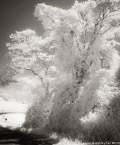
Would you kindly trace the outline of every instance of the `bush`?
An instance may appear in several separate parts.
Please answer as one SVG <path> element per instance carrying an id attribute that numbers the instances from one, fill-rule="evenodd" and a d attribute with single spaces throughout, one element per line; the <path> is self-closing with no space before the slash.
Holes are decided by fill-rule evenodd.
<path id="1" fill-rule="evenodd" d="M 120 139 L 120 134 L 119 136 L 120 128 L 120 121 L 119 117 L 120 109 L 120 98 L 118 93 L 120 89 L 116 86 L 117 82 L 115 82 L 113 77 L 109 75 L 109 71 L 105 71 L 103 70 L 96 74 L 96 76 L 85 84 L 83 88 L 82 86 L 79 94 L 72 103 L 70 100 L 74 98 L 73 97 L 71 91 L 71 87 L 70 83 L 66 84 L 66 86 L 62 86 L 62 91 L 58 92 L 54 99 L 54 103 L 50 117 L 50 122 L 51 130 L 56 132 L 64 136 L 69 137 L 73 139 L 77 138 L 84 141 L 93 142 L 115 141 L 119 141 Z"/>
<path id="2" fill-rule="evenodd" d="M 52 109 L 52 111 L 50 117 L 50 122 L 51 130 L 54 131 L 58 132 L 59 133 L 64 133 L 62 132 L 66 133 L 70 131 L 71 127 L 69 124 L 70 117 L 70 113 L 74 102 L 77 96 L 74 95 L 76 95 L 74 91 L 73 90 L 71 82 L 67 81 L 69 82 L 64 82 L 64 84 L 60 84 L 58 87 L 57 91 L 54 95 L 54 103 Z"/>
<path id="3" fill-rule="evenodd" d="M 58 85 L 53 97 L 40 97 L 40 99 L 36 101 L 33 105 L 29 110 L 26 119 L 26 127 L 37 129 L 39 134 L 46 134 L 56 132 L 61 136 L 68 137 L 74 139 L 76 138 L 83 141 L 93 142 L 120 141 L 120 134 L 119 136 L 120 129 L 120 121 L 119 117 L 120 111 L 120 100 L 119 87 L 119 83 L 116 82 L 114 76 L 112 79 L 112 75 L 109 75 L 109 71 L 102 70 L 97 73 L 92 80 L 91 78 L 90 81 L 84 82 L 78 91 L 73 84 L 72 80 L 66 81 L 62 85 L 62 83 Z"/>
<path id="4" fill-rule="evenodd" d="M 97 112 L 89 113 L 86 117 L 86 118 L 81 119 L 83 124 L 82 125 L 82 132 L 84 136 L 84 140 L 86 141 L 103 142 L 116 142 L 120 141 L 120 116 L 119 118 L 120 110 L 120 97 L 119 88 L 115 88 L 117 89 L 113 91 L 113 97 L 109 96 L 109 102 L 108 104 L 104 104 Z"/>
<path id="5" fill-rule="evenodd" d="M 34 132 L 35 129 L 36 131 L 37 132 L 41 135 L 45 135 L 49 134 L 49 130 L 48 126 L 49 122 L 49 116 L 51 112 L 52 105 L 52 101 L 51 97 L 40 97 L 39 99 L 35 101 L 28 111 L 26 117 L 26 123 L 25 121 L 24 127 L 28 128 L 32 128 Z"/>

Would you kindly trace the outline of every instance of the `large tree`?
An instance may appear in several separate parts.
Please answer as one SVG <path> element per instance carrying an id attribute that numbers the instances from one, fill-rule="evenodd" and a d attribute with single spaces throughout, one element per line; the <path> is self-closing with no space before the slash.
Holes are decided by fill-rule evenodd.
<path id="1" fill-rule="evenodd" d="M 70 9 L 66 10 L 60 8 L 44 5 L 46 4 L 38 4 L 35 9 L 35 13 L 34 14 L 43 25 L 45 32 L 43 36 L 39 37 L 34 31 L 30 30 L 26 30 L 10 35 L 12 42 L 8 44 L 8 48 L 11 53 L 13 62 L 16 67 L 21 70 L 29 70 L 39 77 L 47 93 L 46 95 L 49 95 L 48 86 L 52 83 L 49 78 L 53 78 L 58 81 L 58 76 L 64 80 L 60 80 L 62 85 L 54 86 L 58 92 L 55 95 L 55 99 L 53 107 L 53 120 L 56 114 L 59 114 L 61 121 L 56 123 L 57 125 L 61 124 L 62 126 L 62 120 L 69 118 L 66 121 L 68 126 L 70 119 L 71 113 L 76 115 L 71 117 L 82 122 L 86 118 L 81 118 L 89 112 L 94 109 L 96 105 L 100 106 L 107 105 L 108 101 L 113 94 L 114 90 L 113 84 L 116 72 L 119 67 L 120 58 L 118 51 L 120 43 L 119 44 L 120 28 L 120 0 L 87 0 L 89 1 L 81 2 L 75 1 L 74 5 Z M 55 119 L 52 124 L 55 124 Z M 65 112 L 67 109 L 67 113 Z M 73 107 L 74 109 L 70 108 Z"/>
<path id="2" fill-rule="evenodd" d="M 44 84 L 42 75 L 47 73 L 48 69 L 54 66 L 62 73 L 71 74 L 73 79 L 78 86 L 87 78 L 93 75 L 97 71 L 102 68 L 108 69 L 112 67 L 111 62 L 116 52 L 115 47 L 120 43 L 115 39 L 119 34 L 120 29 L 119 26 L 120 22 L 119 11 L 119 0 L 113 1 L 108 0 L 106 1 L 97 1 L 91 0 L 93 1 L 87 1 L 79 3 L 76 1 L 72 8 L 67 10 L 51 7 L 53 6 L 48 6 L 44 4 L 37 4 L 35 11 L 35 16 L 42 22 L 45 32 L 43 37 L 39 37 L 34 31 L 30 30 L 26 30 L 19 32 L 14 33 L 16 34 L 11 34 L 10 39 L 11 37 L 12 43 L 8 43 L 8 47 L 11 52 L 13 62 L 19 69 L 32 71 L 35 75 L 39 75 L 40 78 L 41 76 L 41 80 Z"/>
<path id="3" fill-rule="evenodd" d="M 10 55 L 12 58 L 12 62 L 14 66 L 15 69 L 20 73 L 20 72 L 29 71 L 33 73 L 40 81 L 46 95 L 49 95 L 49 78 L 54 76 L 56 72 L 56 69 L 53 63 L 53 59 L 54 55 L 52 50 L 49 48 L 51 41 L 52 37 L 46 37 L 44 40 L 43 38 L 38 36 L 35 31 L 28 29 L 27 29 L 20 32 L 17 31 L 15 34 L 11 34 L 10 37 L 12 41 L 11 43 L 7 43 L 7 45 L 10 51 Z"/>

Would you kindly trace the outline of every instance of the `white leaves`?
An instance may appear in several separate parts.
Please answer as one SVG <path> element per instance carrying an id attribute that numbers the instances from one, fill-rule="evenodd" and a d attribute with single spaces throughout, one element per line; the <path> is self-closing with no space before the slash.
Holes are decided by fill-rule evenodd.
<path id="1" fill-rule="evenodd" d="M 102 0 L 102 1 L 89 0 L 84 2 L 79 3 L 76 1 L 74 5 L 71 9 L 65 10 L 43 4 L 37 4 L 34 15 L 41 21 L 45 30 L 45 34 L 44 37 L 39 37 L 34 31 L 29 29 L 13 34 L 12 33 L 10 37 L 13 42 L 8 44 L 7 45 L 12 54 L 12 59 L 15 65 L 22 68 L 27 68 L 31 69 L 40 76 L 46 81 L 46 78 L 50 76 L 47 75 L 53 76 L 51 75 L 59 72 L 58 71 L 64 74 L 70 75 L 75 79 L 79 80 L 80 83 L 88 77 L 92 76 L 98 71 L 102 69 L 109 70 L 113 71 L 113 64 L 117 65 L 118 61 L 118 55 L 116 55 L 115 47 L 119 45 L 119 42 L 116 41 L 116 37 L 119 37 L 119 18 L 120 20 L 119 13 L 120 13 L 117 9 L 117 5 L 114 6 L 111 1 L 107 1 Z M 117 60 L 116 61 L 114 56 L 116 56 Z M 47 76 L 45 79 L 45 74 Z"/>
<path id="2" fill-rule="evenodd" d="M 36 34 L 35 31 L 28 29 L 21 31 L 16 31 L 16 33 L 15 34 L 11 34 L 10 37 L 12 40 L 12 41 L 16 41 L 20 42 L 26 40 L 24 39 L 28 39 L 28 37 L 37 35 Z"/>
<path id="3" fill-rule="evenodd" d="M 114 92 L 115 86 L 111 86 L 115 83 L 113 82 L 115 75 L 120 63 L 120 57 L 116 49 L 119 45 L 120 29 L 119 25 L 120 15 L 119 17 L 120 12 L 117 10 L 118 6 L 113 4 L 116 3 L 111 1 L 112 0 L 107 1 L 103 0 L 100 1 L 90 0 L 81 3 L 79 3 L 76 1 L 74 5 L 71 9 L 65 10 L 58 8 L 41 4 L 37 5 L 35 11 L 35 15 L 42 23 L 45 30 L 44 37 L 40 37 L 32 30 L 26 30 L 10 35 L 12 42 L 7 45 L 12 55 L 12 60 L 16 67 L 20 68 L 22 70 L 28 70 L 32 72 L 41 81 L 40 86 L 33 78 L 23 79 L 26 81 L 26 85 L 24 85 L 24 89 L 29 91 L 33 89 L 39 95 L 40 93 L 47 98 L 47 97 L 52 96 L 53 101 L 49 106 L 55 105 L 52 111 L 58 114 L 61 112 L 60 107 L 65 114 L 64 107 L 72 107 L 68 110 L 72 112 L 68 115 L 73 115 L 75 119 L 79 120 L 83 123 L 87 123 L 92 122 L 98 120 L 99 114 L 94 113 L 94 106 L 100 111 L 105 105 L 109 105 L 110 99 L 115 96 Z M 70 116 L 68 120 L 71 119 L 71 116 Z M 75 115 L 75 109 L 77 113 Z"/>
<path id="4" fill-rule="evenodd" d="M 73 69 L 76 64 L 76 61 L 78 61 L 76 68 L 80 71 L 87 71 L 83 73 L 85 73 L 89 72 L 90 74 L 97 70 L 97 69 L 104 68 L 108 69 L 111 65 L 110 60 L 114 51 L 115 50 L 111 47 L 115 47 L 118 43 L 114 41 L 114 42 L 110 40 L 112 38 L 114 38 L 115 31 L 114 33 L 113 30 L 115 28 L 111 28 L 111 24 L 114 20 L 118 20 L 119 15 L 114 15 L 118 13 L 120 13 L 116 10 L 116 6 L 114 7 L 112 2 L 100 1 L 102 2 L 91 0 L 93 1 L 89 0 L 84 2 L 78 3 L 78 1 L 75 1 L 75 3 L 72 7 L 71 9 L 65 10 L 58 8 L 41 4 L 37 5 L 36 9 L 35 10 L 35 15 L 42 23 L 46 32 L 49 31 L 48 35 L 51 35 L 54 31 L 54 35 L 52 35 L 52 40 L 53 44 L 49 45 L 50 49 L 53 48 L 54 52 L 53 59 L 56 66 L 60 66 L 57 68 L 63 71 L 64 72 L 65 71 L 71 73 L 73 72 Z M 102 41 L 100 37 L 103 37 L 102 32 L 104 35 L 104 37 Z M 111 11 L 110 7 L 111 9 L 112 7 L 112 13 Z M 109 40 L 108 40 L 108 36 L 110 38 Z M 108 41 L 110 41 L 108 44 L 107 40 Z M 50 57 L 47 59 L 50 60 Z M 46 41 L 43 42 L 47 42 L 47 39 Z"/>
<path id="5" fill-rule="evenodd" d="M 55 29 L 56 25 L 60 24 L 59 23 L 59 21 L 58 17 L 59 19 L 58 15 L 59 16 L 61 12 L 64 12 L 64 10 L 54 7 L 45 5 L 46 4 L 38 4 L 36 7 L 34 15 L 36 16 L 34 17 L 38 17 L 38 19 L 40 22 L 41 20 L 45 30 L 50 30 Z"/>

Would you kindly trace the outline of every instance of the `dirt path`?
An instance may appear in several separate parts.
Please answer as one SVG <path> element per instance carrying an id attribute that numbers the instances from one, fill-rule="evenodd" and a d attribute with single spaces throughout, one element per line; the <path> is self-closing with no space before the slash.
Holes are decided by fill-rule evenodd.
<path id="1" fill-rule="evenodd" d="M 47 138 L 42 138 L 39 136 L 29 134 L 21 133 L 17 131 L 12 131 L 7 129 L 1 128 L 0 129 L 0 145 L 53 145 L 51 144 L 55 143 L 55 141 Z"/>

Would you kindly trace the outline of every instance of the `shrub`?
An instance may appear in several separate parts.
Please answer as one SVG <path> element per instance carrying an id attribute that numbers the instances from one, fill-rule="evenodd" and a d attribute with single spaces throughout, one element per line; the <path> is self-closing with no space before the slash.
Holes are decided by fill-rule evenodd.
<path id="1" fill-rule="evenodd" d="M 40 97 L 39 99 L 35 101 L 28 111 L 26 117 L 26 123 L 25 121 L 24 127 L 29 128 L 31 128 L 37 132 L 41 135 L 47 135 L 49 132 L 48 123 L 49 125 L 49 116 L 51 111 L 52 105 L 52 99 L 48 97 Z"/>
<path id="2" fill-rule="evenodd" d="M 70 131 L 71 127 L 69 124 L 70 117 L 70 113 L 74 102 L 77 96 L 75 96 L 75 93 L 72 87 L 73 87 L 70 81 L 68 81 L 63 83 L 62 83 L 58 86 L 57 91 L 54 95 L 54 103 L 52 109 L 52 111 L 50 117 L 50 123 L 51 129 L 52 131 L 56 131 L 60 133 L 66 133 Z"/>

